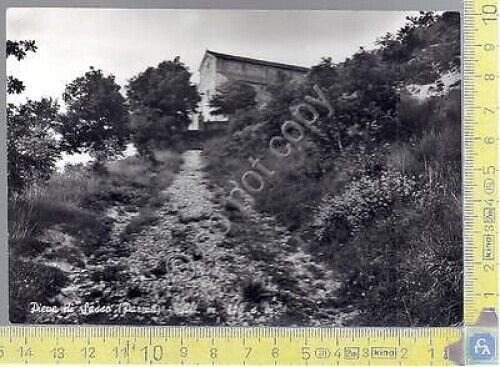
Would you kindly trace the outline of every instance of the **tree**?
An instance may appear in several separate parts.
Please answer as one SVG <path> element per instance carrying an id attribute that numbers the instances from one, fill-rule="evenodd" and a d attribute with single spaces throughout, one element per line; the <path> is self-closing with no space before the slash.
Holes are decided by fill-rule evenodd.
<path id="1" fill-rule="evenodd" d="M 323 88 L 331 88 L 338 80 L 339 76 L 336 70 L 336 66 L 333 62 L 331 57 L 323 57 L 320 63 L 311 67 L 311 71 L 307 77 L 318 85 Z"/>
<path id="2" fill-rule="evenodd" d="M 53 129 L 59 107 L 57 103 L 51 99 L 44 98 L 40 101 L 29 100 L 25 103 L 18 106 L 9 103 L 6 110 L 7 124 L 8 183 L 9 191 L 18 192 L 23 190 L 26 186 L 35 181 L 48 179 L 55 168 L 55 164 L 60 154 L 59 145 L 55 137 Z M 29 52 L 36 52 L 37 48 L 34 40 L 24 40 L 18 41 L 6 40 L 6 58 L 13 56 L 19 61 L 23 60 Z M 20 94 L 25 88 L 23 82 L 9 74 L 7 78 L 7 94 Z"/>
<path id="3" fill-rule="evenodd" d="M 190 117 L 196 110 L 200 98 L 195 85 L 190 82 L 191 74 L 186 66 L 177 57 L 172 61 L 163 61 L 156 67 L 150 67 L 131 79 L 126 90 L 132 115 L 131 124 L 132 137 L 140 154 L 148 154 L 156 146 L 174 143 L 181 132 L 186 130 L 191 121 Z"/>
<path id="4" fill-rule="evenodd" d="M 8 178 L 9 190 L 20 191 L 31 182 L 48 179 L 54 170 L 56 162 L 59 156 L 59 144 L 55 137 L 53 127 L 59 106 L 56 102 L 51 99 L 45 98 L 39 101 L 28 100 L 25 104 L 18 106 L 11 104 L 7 105 L 7 121 L 8 125 L 7 136 L 8 170 Z"/>
<path id="5" fill-rule="evenodd" d="M 96 158 L 97 162 L 101 164 L 104 159 L 118 155 L 124 150 L 129 134 L 127 126 L 128 120 L 128 111 L 125 99 L 120 93 L 120 86 L 116 83 L 113 75 L 105 76 L 101 70 L 91 67 L 89 71 L 66 86 L 63 98 L 67 105 L 67 113 L 62 116 L 58 131 L 63 137 L 62 148 L 69 153 L 76 153 L 87 152 Z"/>
<path id="6" fill-rule="evenodd" d="M 28 40 L 16 41 L 6 40 L 6 57 L 13 56 L 19 61 L 23 60 L 26 56 L 28 52 L 36 52 L 37 48 L 34 40 Z M 23 82 L 13 76 L 9 75 L 7 78 L 7 94 L 18 94 L 22 92 L 25 88 Z"/>
<path id="7" fill-rule="evenodd" d="M 209 104 L 213 109 L 211 112 L 212 115 L 233 115 L 237 110 L 254 107 L 257 103 L 256 99 L 257 94 L 254 88 L 247 83 L 240 81 L 230 81 L 225 83 L 219 88 L 217 90 L 215 95 L 210 99 Z"/>

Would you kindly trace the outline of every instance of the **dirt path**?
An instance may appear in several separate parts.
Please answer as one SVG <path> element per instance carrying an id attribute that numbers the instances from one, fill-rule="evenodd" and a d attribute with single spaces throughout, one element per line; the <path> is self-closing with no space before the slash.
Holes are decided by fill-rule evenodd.
<path id="1" fill-rule="evenodd" d="M 291 234 L 273 219 L 250 209 L 246 216 L 231 223 L 231 231 L 225 235 L 225 226 L 221 224 L 221 209 L 214 199 L 214 192 L 208 189 L 208 180 L 203 173 L 203 159 L 200 151 L 186 151 L 184 155 L 184 164 L 171 186 L 162 193 L 166 201 L 158 210 L 160 221 L 121 241 L 112 241 L 108 253 L 91 261 L 84 271 L 76 271 L 70 278 L 73 284 L 65 288 L 58 301 L 83 306 L 88 313 L 59 316 L 69 322 L 154 324 L 171 325 L 275 325 L 340 326 L 348 316 L 336 310 L 334 292 L 338 286 L 335 276 L 322 265 L 317 263 L 298 246 L 290 243 Z M 114 239 L 118 237 L 132 215 L 115 207 L 111 213 L 116 221 Z"/>

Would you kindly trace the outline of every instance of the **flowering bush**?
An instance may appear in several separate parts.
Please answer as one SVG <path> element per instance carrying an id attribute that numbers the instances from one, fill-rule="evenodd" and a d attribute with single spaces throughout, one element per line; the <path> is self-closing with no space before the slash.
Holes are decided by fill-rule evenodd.
<path id="1" fill-rule="evenodd" d="M 364 176 L 348 185 L 342 194 L 325 197 L 316 213 L 315 226 L 315 235 L 321 245 L 317 250 L 329 259 L 333 268 L 342 273 L 343 283 L 338 295 L 343 302 L 354 306 L 361 312 L 356 325 L 444 325 L 458 324 L 462 318 L 461 303 L 462 256 L 461 235 L 461 202 L 450 188 L 437 181 L 429 182 L 426 176 L 408 177 L 395 170 L 389 170 L 376 177 Z M 428 309 L 437 310 L 429 314 Z"/>
<path id="2" fill-rule="evenodd" d="M 404 202 L 418 197 L 415 178 L 406 176 L 397 171 L 388 170 L 382 172 L 379 177 L 363 176 L 359 179 L 350 183 L 343 193 L 336 195 L 328 195 L 323 199 L 317 211 L 314 226 L 318 228 L 315 233 L 317 240 L 322 243 L 336 239 L 344 239 L 355 234 L 361 228 L 365 226 L 374 218 L 387 216 L 392 210 L 393 204 L 399 201 Z M 341 232 L 348 230 L 348 235 L 339 237 L 336 233 L 339 224 Z"/>

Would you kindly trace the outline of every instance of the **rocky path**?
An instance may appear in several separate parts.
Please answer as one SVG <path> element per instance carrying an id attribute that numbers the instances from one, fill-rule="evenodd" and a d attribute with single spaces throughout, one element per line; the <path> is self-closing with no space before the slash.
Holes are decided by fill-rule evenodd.
<path id="1" fill-rule="evenodd" d="M 99 257 L 90 259 L 85 268 L 70 270 L 71 285 L 63 289 L 57 301 L 62 304 L 72 303 L 80 311 L 52 316 L 68 322 L 153 324 L 172 325 L 270 325 L 341 326 L 348 316 L 336 310 L 334 293 L 338 286 L 334 274 L 312 258 L 290 239 L 292 235 L 272 218 L 250 209 L 245 216 L 231 221 L 229 233 L 228 224 L 203 171 L 203 159 L 200 151 L 186 151 L 184 155 L 184 164 L 172 184 L 162 194 L 166 201 L 157 210 L 160 221 L 125 239 L 121 233 L 132 215 L 121 208 L 113 208 L 110 213 L 116 223 L 109 249 Z"/>

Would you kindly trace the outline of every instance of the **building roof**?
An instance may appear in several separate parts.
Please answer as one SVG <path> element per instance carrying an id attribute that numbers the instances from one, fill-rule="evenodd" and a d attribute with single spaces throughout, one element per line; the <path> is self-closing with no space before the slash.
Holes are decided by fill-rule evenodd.
<path id="1" fill-rule="evenodd" d="M 245 57 L 233 55 L 225 54 L 209 50 L 206 51 L 201 64 L 202 64 L 208 54 L 215 56 L 217 58 L 228 60 L 238 61 L 253 64 L 274 67 L 289 70 L 307 73 L 309 70 L 309 68 L 301 66 L 280 63 L 263 60 L 256 59 Z"/>

